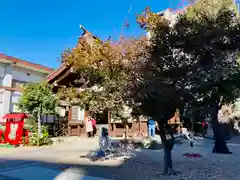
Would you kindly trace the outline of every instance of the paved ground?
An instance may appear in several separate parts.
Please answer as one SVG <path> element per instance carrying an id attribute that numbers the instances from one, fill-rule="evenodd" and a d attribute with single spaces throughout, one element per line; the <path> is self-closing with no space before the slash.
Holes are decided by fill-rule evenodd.
<path id="1" fill-rule="evenodd" d="M 115 166 L 120 165 L 118 161 L 114 160 L 106 162 L 99 162 L 95 163 L 85 159 L 82 159 L 79 157 L 84 155 L 88 152 L 98 147 L 98 143 L 97 138 L 93 139 L 83 138 L 77 138 L 71 137 L 61 144 L 56 145 L 47 147 L 33 148 L 17 148 L 13 149 L 1 148 L 0 151 L 0 179 L 19 180 L 51 180 L 58 175 L 60 175 L 63 171 L 67 170 L 67 175 L 71 176 L 71 180 L 75 180 L 77 175 L 78 179 L 82 178 L 80 174 L 75 172 L 74 173 L 70 172 L 72 168 L 80 164 L 84 165 L 84 164 L 97 166 L 101 166 L 102 168 L 106 168 L 106 166 Z M 102 171 L 98 168 L 100 170 L 91 170 L 85 174 L 90 176 L 86 176 L 82 179 L 92 178 L 91 174 L 96 174 L 96 178 Z M 61 175 L 58 179 L 60 178 L 66 179 L 65 175 Z M 99 178 L 95 180 L 103 180 Z"/>
<path id="2" fill-rule="evenodd" d="M 204 140 L 198 141 L 195 147 L 190 148 L 188 144 L 183 144 L 175 147 L 173 153 L 173 161 L 175 169 L 179 172 L 179 175 L 175 177 L 164 177 L 160 175 L 163 169 L 163 152 L 160 150 L 145 150 L 140 152 L 136 152 L 136 156 L 122 163 L 116 160 L 100 162 L 89 162 L 91 161 L 81 159 L 80 156 L 92 149 L 97 148 L 97 141 L 92 139 L 73 139 L 60 145 L 36 149 L 32 148 L 27 149 L 11 149 L 7 152 L 4 150 L 0 152 L 0 179 L 13 180 L 51 180 L 55 177 L 61 174 L 62 180 L 66 180 L 66 174 L 68 180 L 90 179 L 94 180 L 94 177 L 99 177 L 108 179 L 123 180 L 132 180 L 136 179 L 141 180 L 162 179 L 187 180 L 222 180 L 239 179 L 240 171 L 240 152 L 238 152 L 238 148 L 240 145 L 240 137 L 235 137 L 229 143 L 229 149 L 235 153 L 232 155 L 215 155 L 211 154 L 212 146 L 212 140 Z M 187 159 L 181 155 L 186 152 L 200 152 L 204 157 L 200 159 Z M 87 174 L 84 178 L 79 174 Z M 82 146 L 86 144 L 87 142 L 88 146 Z M 61 173 L 66 171 L 68 173 Z"/>

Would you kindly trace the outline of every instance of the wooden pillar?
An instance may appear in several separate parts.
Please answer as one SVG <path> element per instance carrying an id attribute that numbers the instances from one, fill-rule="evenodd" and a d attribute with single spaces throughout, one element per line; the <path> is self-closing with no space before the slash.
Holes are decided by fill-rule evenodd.
<path id="1" fill-rule="evenodd" d="M 71 128 L 69 124 L 68 125 L 68 136 L 71 136 Z"/>
<path id="2" fill-rule="evenodd" d="M 129 134 L 129 124 L 126 124 L 126 135 L 128 138 Z"/>
<path id="3" fill-rule="evenodd" d="M 69 108 L 68 111 L 68 120 L 69 122 L 72 118 L 72 110 L 71 106 L 67 107 Z"/>
<path id="4" fill-rule="evenodd" d="M 84 122 L 83 126 L 84 124 L 83 129 L 84 132 L 82 134 L 86 136 L 87 136 L 86 126 L 88 114 L 88 112 L 84 110 L 84 121 L 83 124 Z"/>
<path id="5" fill-rule="evenodd" d="M 77 136 L 81 136 L 81 128 L 79 124 L 77 126 Z"/>
<path id="6" fill-rule="evenodd" d="M 68 108 L 68 121 L 71 121 L 72 117 L 72 109 L 70 105 Z M 68 136 L 71 136 L 71 127 L 68 122 Z"/>
<path id="7" fill-rule="evenodd" d="M 142 122 L 140 118 L 137 122 L 138 124 L 138 131 L 141 132 L 142 131 L 141 127 L 142 129 L 141 125 L 141 121 Z"/>
<path id="8" fill-rule="evenodd" d="M 112 134 L 112 130 L 111 117 L 110 111 L 107 111 L 108 116 L 107 114 L 108 122 L 108 133 L 110 137 Z"/>

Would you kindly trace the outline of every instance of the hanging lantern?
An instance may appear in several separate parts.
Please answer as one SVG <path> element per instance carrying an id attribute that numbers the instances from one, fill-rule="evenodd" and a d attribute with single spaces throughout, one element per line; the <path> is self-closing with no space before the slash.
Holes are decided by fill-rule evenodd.
<path id="1" fill-rule="evenodd" d="M 66 109 L 61 107 L 56 107 L 55 111 L 59 114 L 60 117 L 65 117 L 66 113 Z"/>

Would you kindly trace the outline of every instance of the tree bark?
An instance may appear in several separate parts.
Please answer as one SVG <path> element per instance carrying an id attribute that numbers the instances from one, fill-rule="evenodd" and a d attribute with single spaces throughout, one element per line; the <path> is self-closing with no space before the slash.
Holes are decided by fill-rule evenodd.
<path id="1" fill-rule="evenodd" d="M 212 113 L 212 127 L 214 135 L 214 139 L 215 141 L 214 146 L 212 151 L 213 153 L 226 154 L 232 154 L 232 152 L 230 152 L 227 146 L 225 139 L 220 131 L 219 127 L 218 116 L 218 112 L 220 108 L 218 104 L 216 103 L 214 103 Z"/>

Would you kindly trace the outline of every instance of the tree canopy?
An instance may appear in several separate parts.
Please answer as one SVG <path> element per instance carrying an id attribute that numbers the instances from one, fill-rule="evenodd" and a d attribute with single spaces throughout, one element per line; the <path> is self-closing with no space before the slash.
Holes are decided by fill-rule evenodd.
<path id="1" fill-rule="evenodd" d="M 143 114 L 148 114 L 153 116 L 159 121 L 160 127 L 167 125 L 167 121 L 177 107 L 181 110 L 191 108 L 191 112 L 195 108 L 201 109 L 199 112 L 211 115 L 215 141 L 215 146 L 212 152 L 225 153 L 230 153 L 222 136 L 219 130 L 218 113 L 223 104 L 234 102 L 240 93 L 239 79 L 240 75 L 239 59 L 240 39 L 240 24 L 238 16 L 227 6 L 224 5 L 215 12 L 208 11 L 206 12 L 204 8 L 197 11 L 197 16 L 190 18 L 188 12 L 179 15 L 176 23 L 172 25 L 163 17 L 158 17 L 148 9 L 138 18 L 139 22 L 145 29 L 149 29 L 151 33 L 150 45 L 147 49 L 148 54 L 146 63 L 147 65 L 144 71 L 141 92 L 143 98 L 139 98 Z"/>
<path id="2" fill-rule="evenodd" d="M 41 113 L 54 113 L 57 101 L 53 94 L 51 89 L 48 84 L 44 83 L 34 83 L 30 84 L 27 84 L 23 89 L 23 93 L 19 101 L 19 108 L 20 108 L 22 112 L 28 112 L 32 114 L 36 117 L 38 112 L 41 111 Z"/>
<path id="3" fill-rule="evenodd" d="M 205 13 L 207 8 L 214 8 L 209 0 L 209 6 L 203 7 L 196 3 L 192 10 L 198 14 L 189 18 L 189 9 L 178 17 L 177 22 L 172 26 L 165 18 L 154 13 L 148 8 L 142 14 L 138 15 L 137 20 L 141 27 L 148 31 L 154 32 L 149 42 L 141 39 L 121 39 L 117 42 L 103 41 L 92 35 L 86 41 L 79 43 L 77 47 L 72 51 L 65 54 L 64 60 L 73 67 L 74 71 L 79 73 L 79 79 L 84 81 L 85 88 L 62 87 L 58 94 L 60 98 L 69 100 L 73 103 L 77 103 L 85 109 L 92 112 L 101 112 L 108 109 L 115 113 L 120 117 L 123 111 L 124 104 L 133 107 L 140 113 L 160 119 L 168 120 L 174 113 L 177 108 L 182 112 L 187 107 L 199 106 L 205 108 L 211 106 L 214 101 L 217 105 L 220 102 L 230 102 L 234 100 L 238 94 L 238 87 L 239 67 L 236 60 L 238 56 L 239 44 L 239 23 L 236 14 L 234 14 L 230 6 L 226 2 L 221 5 L 217 4 L 216 12 L 212 13 Z"/>
<path id="4" fill-rule="evenodd" d="M 169 133 L 168 129 L 167 122 L 175 113 L 178 114 L 189 108 L 199 107 L 211 114 L 213 120 L 214 130 L 214 134 L 218 134 L 217 128 L 217 114 L 220 107 L 225 103 L 231 103 L 239 96 L 240 88 L 239 84 L 240 70 L 238 59 L 240 47 L 240 22 L 237 16 L 231 8 L 223 4 L 216 8 L 210 2 L 210 6 L 203 6 L 198 9 L 196 3 L 194 8 L 186 11 L 178 16 L 176 23 L 173 24 L 163 16 L 154 13 L 148 8 L 141 14 L 137 16 L 137 21 L 143 29 L 151 32 L 151 37 L 148 41 L 139 39 L 122 39 L 116 43 L 108 41 L 102 41 L 93 36 L 83 43 L 79 43 L 75 49 L 64 56 L 65 62 L 72 66 L 74 72 L 79 73 L 79 80 L 83 80 L 85 86 L 80 88 L 68 87 L 63 87 L 59 92 L 59 97 L 80 105 L 89 111 L 96 112 L 100 112 L 106 109 L 111 110 L 115 115 L 115 117 L 124 118 L 124 106 L 127 105 L 133 108 L 133 112 L 155 118 L 160 126 L 161 137 L 164 145 L 166 158 L 165 163 L 165 172 L 172 172 L 171 154 L 170 152 L 173 146 L 172 141 L 168 141 L 166 134 Z M 215 136 L 216 142 L 224 142 L 219 136 Z M 191 10 L 194 15 L 189 12 Z"/>
<path id="5" fill-rule="evenodd" d="M 126 106 L 131 106 L 133 102 L 128 96 L 132 93 L 131 89 L 133 88 L 138 66 L 138 57 L 147 42 L 136 38 L 126 39 L 122 38 L 117 42 L 107 41 L 103 41 L 89 34 L 89 38 L 77 46 L 73 51 L 69 53 L 65 59 L 65 63 L 69 63 L 74 70 L 72 71 L 79 73 L 79 79 L 84 80 L 84 84 L 81 88 L 69 87 L 62 87 L 58 93 L 59 99 L 66 99 L 70 101 L 74 104 L 77 104 L 81 106 L 86 110 L 95 113 L 103 112 L 105 110 L 110 110 L 114 119 L 121 119 L 125 117 L 123 112 Z"/>
<path id="6" fill-rule="evenodd" d="M 173 111 L 176 107 L 182 108 L 188 104 L 204 103 L 210 105 L 210 100 L 219 103 L 221 96 L 225 102 L 229 102 L 234 100 L 238 94 L 238 83 L 235 82 L 239 75 L 239 67 L 237 61 L 239 54 L 240 41 L 239 30 L 239 22 L 234 13 L 229 9 L 222 7 L 215 15 L 205 14 L 203 10 L 197 18 L 189 18 L 187 13 L 180 15 L 176 23 L 173 27 L 169 27 L 169 22 L 162 17 L 158 17 L 148 9 L 138 18 L 143 27 L 151 30 L 153 34 L 150 40 L 150 45 L 147 50 L 148 51 L 147 64 L 143 79 L 144 88 L 142 93 L 146 96 L 141 100 L 146 113 L 154 114 L 159 117 L 163 118 L 165 113 L 167 113 L 165 118 L 168 118 L 167 112 Z M 155 110 L 148 107 L 157 107 Z M 170 107 L 170 111 L 166 110 Z"/>
<path id="7" fill-rule="evenodd" d="M 234 3 L 234 1 L 232 0 L 192 0 L 195 2 L 191 2 L 191 0 L 189 0 L 191 4 L 191 5 L 186 8 L 186 14 L 188 18 L 195 18 L 202 15 L 201 14 L 202 12 L 206 13 L 206 14 L 211 16 L 215 14 L 216 15 L 223 6 L 227 8 L 233 12 L 237 14 L 238 14 L 238 10 L 239 11 Z"/>

